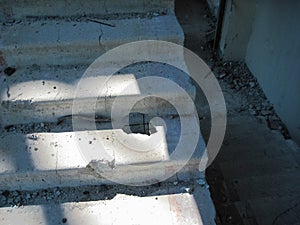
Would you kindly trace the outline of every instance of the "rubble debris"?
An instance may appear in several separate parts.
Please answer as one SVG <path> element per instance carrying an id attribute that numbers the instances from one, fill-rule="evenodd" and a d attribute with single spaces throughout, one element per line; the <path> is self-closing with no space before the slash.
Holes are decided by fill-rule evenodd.
<path id="1" fill-rule="evenodd" d="M 4 69 L 4 73 L 9 76 L 10 76 L 15 73 L 16 69 L 17 68 L 12 67 L 8 67 Z"/>
<path id="2" fill-rule="evenodd" d="M 215 74 L 221 74 L 217 78 L 222 82 L 229 88 L 233 90 L 233 92 L 239 92 L 242 97 L 242 101 L 240 107 L 238 108 L 238 112 L 248 111 L 248 113 L 256 117 L 259 121 L 263 122 L 272 130 L 277 130 L 281 132 L 285 139 L 290 139 L 290 136 L 286 127 L 277 115 L 274 109 L 272 104 L 268 101 L 264 93 L 260 87 L 255 77 L 251 73 L 244 62 L 223 61 L 217 58 L 212 67 Z"/>

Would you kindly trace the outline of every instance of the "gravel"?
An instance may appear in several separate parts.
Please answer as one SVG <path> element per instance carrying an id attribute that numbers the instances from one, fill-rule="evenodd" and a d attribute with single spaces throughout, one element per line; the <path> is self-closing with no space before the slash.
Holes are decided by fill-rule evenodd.
<path id="1" fill-rule="evenodd" d="M 143 186 L 139 187 L 120 185 L 103 185 L 91 186 L 69 187 L 63 188 L 55 187 L 57 188 L 28 191 L 24 190 L 20 191 L 14 191 L 0 190 L 0 207 L 17 207 L 29 205 L 58 204 L 68 202 L 80 202 L 89 201 L 106 200 L 114 198 L 118 194 L 124 194 L 144 197 L 145 196 L 150 196 L 177 193 L 193 193 L 196 188 L 209 188 L 205 185 L 200 185 L 196 182 L 188 181 L 190 182 L 163 182 L 148 186 Z"/>
<path id="2" fill-rule="evenodd" d="M 244 62 L 222 61 L 217 58 L 212 68 L 212 69 L 219 81 L 221 83 L 232 89 L 234 94 L 239 94 L 242 98 L 242 102 L 238 110 L 239 112 L 246 111 L 250 114 L 256 117 L 261 121 L 265 123 L 271 130 L 275 130 L 280 131 L 285 139 L 290 139 L 289 133 L 286 127 L 279 117 L 276 113 L 272 104 L 268 101 L 257 80 L 251 73 Z"/>

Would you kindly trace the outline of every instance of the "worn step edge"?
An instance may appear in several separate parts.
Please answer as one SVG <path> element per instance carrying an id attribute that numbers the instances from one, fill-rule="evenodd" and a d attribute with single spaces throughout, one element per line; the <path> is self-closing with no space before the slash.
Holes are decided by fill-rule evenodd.
<path id="1" fill-rule="evenodd" d="M 5 174 L 0 174 L 0 190 L 33 190 L 60 187 L 72 187 L 90 185 L 99 185 L 104 184 L 109 185 L 119 183 L 129 185 L 148 185 L 167 180 L 168 181 L 176 182 L 181 181 L 188 181 L 205 177 L 204 172 L 199 172 L 199 165 L 200 159 L 196 160 L 191 160 L 183 166 L 182 163 L 171 161 L 163 161 L 155 166 L 132 166 L 124 165 L 116 167 L 111 173 L 107 172 L 107 171 L 102 174 L 89 167 L 85 168 L 79 168 L 59 170 L 47 171 L 32 172 Z M 164 177 L 169 173 L 173 171 L 174 175 L 170 177 Z M 181 165 L 184 168 L 175 173 Z"/>
<path id="2" fill-rule="evenodd" d="M 191 128 L 195 126 L 195 121 L 187 119 L 189 130 L 181 130 L 177 123 L 173 124 L 175 119 L 170 119 L 172 124 L 165 135 L 163 126 L 155 126 L 156 132 L 150 135 L 136 134 L 126 134 L 123 130 L 117 129 L 113 130 L 68 132 L 58 133 L 38 133 L 24 134 L 13 132 L 4 132 L 1 136 L 0 148 L 1 152 L 0 156 L 1 166 L 1 188 L 17 187 L 22 186 L 27 187 L 46 184 L 43 180 L 50 179 L 49 184 L 55 186 L 61 184 L 66 179 L 65 185 L 68 185 L 68 180 L 73 180 L 78 183 L 83 182 L 95 182 L 103 174 L 124 182 L 135 182 L 143 178 L 152 181 L 157 177 L 164 176 L 168 171 L 173 173 L 176 168 L 183 166 L 191 156 L 191 160 L 187 167 L 186 172 L 183 171 L 177 178 L 182 179 L 189 179 L 200 174 L 199 169 L 199 163 L 206 163 L 204 140 L 200 137 L 194 140 L 195 132 Z M 81 178 L 78 171 L 86 171 L 90 173 L 90 179 L 88 176 Z M 181 144 L 178 145 L 178 139 L 180 136 Z M 177 152 L 172 152 L 178 146 Z M 36 180 L 33 184 L 30 179 Z M 130 172 L 130 176 L 125 174 Z M 184 149 L 180 148 L 185 145 Z"/>
<path id="3" fill-rule="evenodd" d="M 108 50 L 125 43 L 142 40 L 160 40 L 173 42 L 183 46 L 184 34 L 174 14 L 163 16 L 153 17 L 152 19 L 142 18 L 115 20 L 108 21 L 115 26 L 105 26 L 98 23 L 84 21 L 80 22 L 54 21 L 53 20 L 47 21 L 25 22 L 20 23 L 13 26 L 2 26 L 2 31 L 0 40 L 1 54 L 3 58 L 2 63 L 8 66 L 25 66 L 34 64 L 45 65 L 49 64 L 54 65 L 85 64 L 90 64 L 97 58 Z"/>
<path id="4" fill-rule="evenodd" d="M 61 117 L 76 114 L 91 115 L 95 114 L 110 118 L 113 111 L 115 118 L 118 114 L 122 118 L 126 112 L 134 106 L 134 110 L 138 112 L 156 116 L 167 115 L 179 113 L 175 110 L 181 110 L 181 115 L 189 115 L 194 113 L 194 108 L 193 97 L 195 89 L 192 84 L 182 78 L 182 85 L 185 85 L 186 90 L 178 90 L 172 86 L 169 87 L 165 85 L 157 83 L 139 82 L 133 74 L 113 75 L 107 82 L 109 76 L 105 76 L 82 78 L 79 83 L 68 83 L 66 78 L 60 82 L 53 80 L 38 80 L 22 82 L 16 82 L 17 78 L 13 78 L 9 81 L 2 82 L 1 105 L 0 116 L 4 126 L 16 124 L 35 122 L 57 122 Z M 154 95 L 159 97 L 158 99 Z"/>
<path id="5" fill-rule="evenodd" d="M 120 0 L 116 1 L 94 0 L 86 1 L 76 0 L 71 1 L 59 0 L 53 1 L 49 0 L 29 1 L 7 0 L 2 0 L 2 6 L 3 8 L 0 13 L 0 21 L 8 22 L 32 16 L 39 17 L 75 16 L 93 15 L 104 15 L 108 16 L 112 14 L 145 14 L 149 12 L 162 13 L 174 13 L 174 0 L 154 0 L 150 1 L 144 0 L 134 0 L 124 1 Z"/>
<path id="6" fill-rule="evenodd" d="M 198 198 L 205 196 L 204 190 L 191 194 L 185 193 L 144 197 L 130 196 L 122 194 L 118 194 L 112 200 L 106 200 L 90 202 L 82 202 L 76 203 L 74 202 L 58 204 L 27 206 L 19 208 L 0 208 L 0 220 L 5 224 L 18 224 L 22 223 L 35 225 L 40 224 L 57 225 L 65 222 L 69 224 L 76 225 L 84 224 L 88 225 L 101 224 L 139 224 L 144 225 L 153 224 L 153 218 L 159 218 L 160 224 L 173 225 L 191 225 L 214 224 L 214 213 L 209 212 L 209 210 L 203 210 L 202 206 L 197 202 Z M 206 197 L 201 200 L 207 206 L 212 207 L 210 197 Z"/>

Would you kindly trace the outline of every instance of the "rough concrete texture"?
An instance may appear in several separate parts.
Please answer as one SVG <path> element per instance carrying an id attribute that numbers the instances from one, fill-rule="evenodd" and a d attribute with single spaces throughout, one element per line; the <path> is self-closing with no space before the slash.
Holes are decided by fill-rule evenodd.
<path id="1" fill-rule="evenodd" d="M 156 63 L 142 63 L 124 68 L 116 74 L 106 83 L 108 76 L 102 75 L 105 71 L 102 65 L 98 65 L 94 75 L 89 77 L 83 77 L 87 66 L 51 67 L 40 67 L 36 65 L 25 69 L 17 69 L 13 75 L 8 77 L 2 77 L 1 82 L 1 121 L 4 126 L 34 122 L 57 122 L 62 116 L 71 116 L 74 99 L 78 105 L 77 115 L 82 113 L 86 115 L 95 113 L 102 116 L 110 118 L 112 107 L 116 105 L 115 98 L 119 98 L 118 107 L 120 111 L 120 117 L 124 117 L 122 109 L 126 109 L 130 102 L 135 103 L 133 110 L 142 112 L 151 115 L 166 115 L 177 114 L 175 109 L 169 102 L 176 101 L 176 105 L 185 110 L 182 114 L 189 115 L 194 112 L 194 108 L 189 104 L 188 98 L 195 99 L 195 89 L 186 74 L 173 67 Z M 153 83 L 142 83 L 138 80 L 148 76 L 156 76 L 170 80 L 182 87 L 189 95 L 184 95 L 173 88 L 166 88 Z M 155 84 L 156 93 L 166 100 L 161 100 L 157 98 L 151 97 L 140 100 L 143 96 L 148 96 L 153 88 Z M 125 100 L 126 104 L 121 105 Z M 80 81 L 80 89 L 78 86 Z"/>
<path id="2" fill-rule="evenodd" d="M 181 130 L 179 118 L 164 118 L 166 129 L 162 126 L 153 126 L 153 133 L 149 136 L 145 134 L 128 134 L 123 130 L 119 129 L 109 130 L 110 125 L 100 123 L 98 127 L 99 131 L 80 131 L 74 132 L 69 120 L 58 125 L 54 124 L 54 128 L 49 130 L 49 124 L 37 124 L 43 132 L 39 133 L 33 133 L 34 127 L 31 132 L 20 127 L 11 127 L 9 132 L 1 133 L 0 152 L 1 158 L 0 189 L 34 189 L 61 186 L 71 186 L 83 184 L 111 183 L 111 180 L 119 180 L 124 183 L 136 183 L 140 180 L 146 180 L 150 182 L 154 179 L 162 179 L 166 174 L 173 173 L 169 176 L 177 175 L 178 180 L 187 180 L 191 179 L 190 173 L 197 177 L 204 177 L 198 170 L 199 163 L 203 156 L 205 148 L 204 140 L 200 137 L 195 152 L 191 152 L 187 147 L 194 143 L 193 134 L 187 133 Z M 181 154 L 172 154 L 178 145 L 179 137 L 183 140 L 177 151 Z M 81 119 L 81 127 L 90 126 L 85 123 L 94 123 Z M 183 171 L 178 171 L 188 161 L 191 156 L 192 158 Z M 190 121 L 189 128 L 196 126 L 188 117 L 185 121 Z M 151 164 L 151 162 L 163 162 L 159 164 Z M 142 164 L 139 166 L 127 166 L 127 165 Z M 51 133 L 44 133 L 46 130 Z"/>
<path id="3" fill-rule="evenodd" d="M 56 5 L 48 1 L 37 1 L 35 6 L 29 9 L 30 4 L 22 5 L 24 1 L 7 2 L 3 8 L 1 42 L 1 55 L 0 62 L 5 69 L 1 81 L 1 105 L 5 109 L 1 116 L 4 124 L 9 125 L 1 129 L 1 165 L 0 184 L 1 194 L 0 198 L 1 206 L 17 206 L 13 208 L 1 208 L 8 213 L 0 217 L 4 223 L 23 221 L 32 224 L 39 222 L 50 224 L 70 223 L 72 224 L 94 222 L 100 218 L 101 222 L 125 224 L 143 224 L 152 223 L 154 218 L 158 218 L 167 224 L 214 224 L 215 213 L 203 172 L 199 172 L 199 162 L 204 153 L 205 145 L 201 135 L 192 140 L 194 133 L 190 134 L 192 128 L 198 129 L 198 118 L 192 119 L 188 116 L 169 115 L 166 107 L 168 103 L 150 100 L 145 106 L 148 112 L 152 107 L 157 115 L 165 115 L 164 121 L 150 120 L 152 134 L 128 134 L 128 127 L 111 127 L 110 118 L 104 117 L 96 117 L 96 121 L 90 121 L 90 117 L 80 117 L 78 123 L 86 125 L 95 122 L 93 129 L 72 126 L 70 112 L 71 104 L 67 105 L 65 99 L 71 100 L 76 84 L 86 67 L 81 65 L 88 65 L 100 55 L 111 48 L 130 41 L 149 39 L 163 40 L 182 44 L 184 39 L 183 33 L 173 13 L 173 1 L 162 1 L 97 1 L 91 1 L 91 5 L 75 1 L 73 7 L 67 8 L 69 1 L 58 1 Z M 121 87 L 129 83 L 135 85 L 138 77 L 154 75 L 169 79 L 183 88 L 191 96 L 195 96 L 195 90 L 188 77 L 180 70 L 145 63 L 134 67 L 133 73 L 129 68 L 124 68 L 111 81 L 111 87 L 107 94 L 118 95 Z M 187 100 L 168 89 L 159 82 L 155 86 L 160 86 L 164 93 L 178 103 L 183 103 Z M 183 52 L 169 52 L 166 56 L 167 60 L 184 63 Z M 103 157 L 97 145 L 97 139 L 102 139 L 109 154 Z M 138 196 L 153 196 L 146 199 L 137 197 L 118 196 L 114 201 L 108 198 L 123 192 Z M 125 94 L 132 95 L 150 89 L 147 85 L 134 88 Z M 114 179 L 125 184 L 137 184 L 146 178 L 143 187 L 130 187 L 118 184 L 113 185 Z M 55 120 L 48 120 L 46 114 L 54 116 L 60 113 L 59 106 L 66 110 Z M 82 80 L 91 91 L 90 83 L 95 83 L 95 77 Z M 90 157 L 85 158 L 77 149 L 81 146 Z M 107 102 L 100 101 L 97 106 L 107 109 Z M 142 101 L 135 106 L 140 112 L 145 105 Z M 98 7 L 92 4 L 103 4 L 96 15 L 92 15 Z M 32 103 L 42 103 L 51 102 L 40 108 Z M 195 108 L 181 107 L 190 114 Z M 145 129 L 145 121 L 136 124 Z M 179 152 L 175 152 L 177 144 L 181 142 Z M 150 112 L 142 118 L 152 118 Z M 158 178 L 168 178 L 171 171 L 173 173 L 167 181 Z M 85 203 L 73 203 L 83 199 Z M 158 145 L 146 152 L 153 144 Z M 134 210 L 130 211 L 129 205 L 133 205 Z M 95 157 L 94 151 L 98 153 L 99 158 Z M 94 199 L 99 202 L 86 202 Z M 96 209 L 101 212 L 95 216 Z M 26 204 L 34 206 L 21 207 Z M 192 156 L 190 162 L 185 161 Z M 184 165 L 182 171 L 177 170 Z M 22 118 L 22 113 L 28 114 Z M 143 138 L 143 145 L 139 144 Z M 140 117 L 132 119 L 137 121 Z M 153 164 L 149 162 L 162 162 Z M 123 104 L 129 103 L 124 100 Z"/>
<path id="4" fill-rule="evenodd" d="M 178 44 L 182 44 L 184 38 L 183 33 L 174 15 L 157 15 L 149 18 L 139 18 L 123 19 L 105 20 L 110 26 L 87 20 L 85 17 L 74 20 L 69 20 L 63 19 L 57 20 L 26 20 L 8 25 L 1 26 L 1 36 L 0 40 L 1 52 L 6 64 L 12 66 L 22 67 L 35 64 L 42 65 L 51 65 L 90 64 L 103 53 L 110 49 L 129 42 L 141 40 L 163 40 L 173 42 Z"/>
<path id="5" fill-rule="evenodd" d="M 0 215 L 0 219 L 3 224 L 18 224 L 20 223 L 28 225 L 43 224 L 55 225 L 64 223 L 73 225 L 86 224 L 140 224 L 142 225 L 153 224 L 153 220 L 159 220 L 161 223 L 169 225 L 192 225 L 213 224 L 213 221 L 208 221 L 208 217 L 201 211 L 199 212 L 194 194 L 183 194 L 163 195 L 147 197 L 140 197 L 124 195 L 117 195 L 112 200 L 89 202 L 54 204 L 47 205 L 27 206 L 19 208 L 1 208 Z"/>
<path id="6" fill-rule="evenodd" d="M 68 17 L 72 16 L 95 15 L 100 15 L 103 17 L 110 17 L 117 14 L 121 15 L 123 14 L 128 15 L 132 14 L 173 13 L 174 4 L 174 0 L 156 0 L 152 1 L 142 0 L 115 1 L 99 0 L 82 1 L 80 0 L 59 0 L 54 2 L 50 0 L 27 1 L 9 0 L 3 0 L 0 15 L 0 20 L 7 22 L 20 19 L 27 17 Z"/>
<path id="7" fill-rule="evenodd" d="M 251 34 L 253 21 L 254 21 L 255 9 L 255 1 L 241 0 L 237 1 L 229 0 L 226 3 L 223 23 L 221 35 L 220 45 L 219 45 L 222 56 L 226 60 L 236 60 L 234 61 L 244 60 L 246 54 L 248 41 Z"/>

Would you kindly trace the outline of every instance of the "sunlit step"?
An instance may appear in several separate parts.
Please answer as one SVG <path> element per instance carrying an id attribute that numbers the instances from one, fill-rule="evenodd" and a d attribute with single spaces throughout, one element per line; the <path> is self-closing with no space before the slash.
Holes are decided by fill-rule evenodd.
<path id="1" fill-rule="evenodd" d="M 17 131 L 3 132 L 0 138 L 0 189 L 32 189 L 62 186 L 73 186 L 87 184 L 97 184 L 114 182 L 128 184 L 150 183 L 171 178 L 187 180 L 191 173 L 198 176 L 203 176 L 203 172 L 199 173 L 199 164 L 204 156 L 205 145 L 201 136 L 195 138 L 197 128 L 193 119 L 189 118 L 181 118 L 181 120 L 189 121 L 189 125 L 185 122 L 187 129 L 180 130 L 179 119 L 165 119 L 167 126 L 152 126 L 150 134 L 136 133 L 129 133 L 121 129 L 89 131 L 38 133 L 23 134 Z M 184 167 L 182 171 L 178 170 Z"/>
<path id="2" fill-rule="evenodd" d="M 23 70 L 19 70 L 9 77 L 3 77 L 0 82 L 1 92 L 1 119 L 4 126 L 16 124 L 35 122 L 58 122 L 63 116 L 78 115 L 97 115 L 101 117 L 111 118 L 112 116 L 119 117 L 123 117 L 127 115 L 129 110 L 147 114 L 155 116 L 180 113 L 186 115 L 194 113 L 194 104 L 192 101 L 195 95 L 195 88 L 184 73 L 172 68 L 159 65 L 155 65 L 141 64 L 130 69 L 124 70 L 129 74 L 119 74 L 111 76 L 107 76 L 101 75 L 101 71 L 96 70 L 91 76 L 84 76 L 86 67 L 71 68 L 59 67 L 49 67 L 43 68 L 37 67 L 33 67 Z M 147 73 L 152 76 L 147 76 Z"/>
<path id="3" fill-rule="evenodd" d="M 133 224 L 148 225 L 153 224 L 153 220 L 159 220 L 159 224 L 170 225 L 192 225 L 214 224 L 214 212 L 211 200 L 209 198 L 208 190 L 200 190 L 191 195 L 187 193 L 183 194 L 160 195 L 148 197 L 141 197 L 119 194 L 111 200 L 104 200 L 89 202 L 73 202 L 60 204 L 38 205 L 15 208 L 0 208 L 0 220 L 2 224 L 17 224 L 32 225 L 45 224 L 49 225 L 66 224 L 79 225 L 83 224 L 90 225 L 101 224 L 106 225 L 115 224 L 113 225 Z M 201 203 L 197 202 L 201 199 Z"/>

